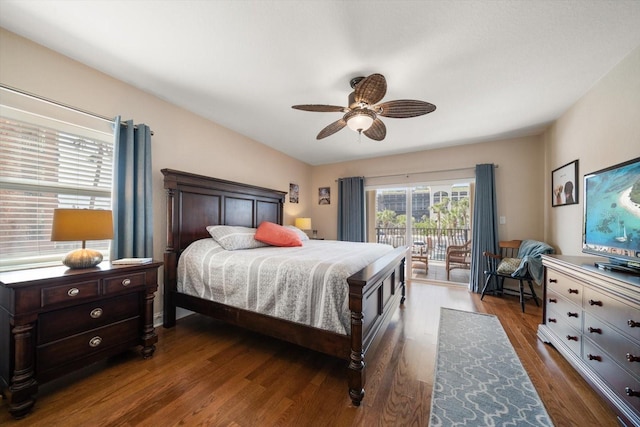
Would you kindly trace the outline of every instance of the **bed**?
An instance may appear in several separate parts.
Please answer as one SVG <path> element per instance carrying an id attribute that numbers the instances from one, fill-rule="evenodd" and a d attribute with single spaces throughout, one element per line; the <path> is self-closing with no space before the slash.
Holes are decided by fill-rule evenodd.
<path id="1" fill-rule="evenodd" d="M 206 228 L 213 225 L 256 227 L 264 221 L 282 224 L 285 192 L 218 179 L 170 169 L 163 169 L 164 185 L 167 195 L 167 246 L 164 257 L 164 327 L 174 327 L 176 323 L 176 311 L 178 307 L 206 315 L 222 321 L 343 359 L 348 363 L 347 376 L 349 395 L 353 404 L 359 406 L 363 398 L 366 374 L 365 361 L 367 354 L 374 349 L 397 307 L 403 303 L 405 298 L 405 260 L 408 247 L 401 247 L 390 250 L 347 278 L 345 286 L 348 290 L 348 324 L 345 333 L 320 328 L 231 305 L 213 301 L 180 291 L 178 287 L 178 264 L 180 257 L 191 244 L 211 237 Z"/>

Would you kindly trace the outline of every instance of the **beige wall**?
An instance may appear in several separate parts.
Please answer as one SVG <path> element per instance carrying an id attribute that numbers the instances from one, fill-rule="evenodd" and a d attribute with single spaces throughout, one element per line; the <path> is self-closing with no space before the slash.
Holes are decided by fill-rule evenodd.
<path id="1" fill-rule="evenodd" d="M 199 174 L 287 191 L 291 182 L 299 184 L 302 190 L 310 187 L 311 166 L 236 133 L 203 118 L 153 96 L 0 28 L 0 83 L 109 117 L 121 115 L 124 120 L 133 119 L 135 123 L 147 123 L 155 133 L 152 139 L 154 235 L 154 258 L 161 260 L 166 246 L 165 194 L 160 169 L 165 168 L 184 170 Z M 309 209 L 309 198 L 303 196 L 299 204 L 285 203 L 285 224 L 293 224 L 293 218 Z M 155 308 L 159 308 L 161 299 L 157 298 Z"/>
<path id="2" fill-rule="evenodd" d="M 544 234 L 544 207 L 541 201 L 545 194 L 544 179 L 544 145 L 539 136 L 438 149 L 314 167 L 312 174 L 312 186 L 316 195 L 318 187 L 331 186 L 331 205 L 317 205 L 317 196 L 312 202 L 312 215 L 314 226 L 322 237 L 335 238 L 337 227 L 337 178 L 355 176 L 371 177 L 406 173 L 410 176 L 396 179 L 405 183 L 436 181 L 455 177 L 474 177 L 474 168 L 476 164 L 487 163 L 497 164 L 496 175 L 496 190 L 498 194 L 498 215 L 506 217 L 506 224 L 499 226 L 499 239 L 542 239 Z M 445 170 L 454 170 L 448 173 L 432 173 Z"/>
<path id="3" fill-rule="evenodd" d="M 580 183 L 578 204 L 552 208 L 550 197 L 544 197 L 546 217 L 545 239 L 561 253 L 569 255 L 581 255 L 583 197 L 582 178 L 585 174 L 640 156 L 640 47 L 638 47 L 553 124 L 543 136 L 546 147 L 547 157 L 546 188 L 550 189 L 550 177 L 551 171 L 574 160 L 579 159 L 579 169 Z"/>

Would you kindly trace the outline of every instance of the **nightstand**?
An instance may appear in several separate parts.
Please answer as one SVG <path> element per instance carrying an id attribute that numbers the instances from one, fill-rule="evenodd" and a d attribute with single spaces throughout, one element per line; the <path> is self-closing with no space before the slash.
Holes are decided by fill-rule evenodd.
<path id="1" fill-rule="evenodd" d="M 157 290 L 157 274 L 162 262 L 154 262 L 138 265 L 114 265 L 104 262 L 94 268 L 73 270 L 62 267 L 40 268 L 0 273 L 0 389 L 9 402 L 9 412 L 16 418 L 21 418 L 28 414 L 34 405 L 39 383 L 43 383 L 138 345 L 142 345 L 142 356 L 147 359 L 153 355 L 157 338 L 153 324 L 153 306 L 154 294 Z"/>

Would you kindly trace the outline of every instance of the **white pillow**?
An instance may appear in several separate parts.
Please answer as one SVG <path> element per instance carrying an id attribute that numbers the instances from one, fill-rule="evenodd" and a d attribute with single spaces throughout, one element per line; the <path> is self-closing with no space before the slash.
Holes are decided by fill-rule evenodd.
<path id="1" fill-rule="evenodd" d="M 232 250 L 249 249 L 268 246 L 268 245 L 259 241 L 254 238 L 256 232 L 255 228 L 244 227 L 240 226 L 215 225 L 206 227 L 207 230 L 213 239 L 217 242 L 226 250 Z"/>
<path id="2" fill-rule="evenodd" d="M 309 238 L 307 234 L 305 232 L 298 228 L 292 225 L 287 225 L 284 227 L 293 230 L 299 237 L 301 241 L 309 240 Z"/>

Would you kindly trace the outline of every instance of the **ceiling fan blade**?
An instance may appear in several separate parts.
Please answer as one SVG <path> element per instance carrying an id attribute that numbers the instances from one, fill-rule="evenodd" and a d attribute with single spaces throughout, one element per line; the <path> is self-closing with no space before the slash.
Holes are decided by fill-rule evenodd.
<path id="1" fill-rule="evenodd" d="M 358 103 L 362 102 L 370 105 L 374 105 L 382 99 L 386 93 L 387 87 L 386 80 L 384 76 L 380 74 L 372 74 L 358 83 L 355 88 L 355 101 Z"/>
<path id="2" fill-rule="evenodd" d="M 345 107 L 328 105 L 316 104 L 309 104 L 305 105 L 295 105 L 291 107 L 294 109 L 316 112 L 346 112 L 349 110 Z"/>
<path id="3" fill-rule="evenodd" d="M 386 127 L 380 119 L 376 118 L 369 129 L 363 132 L 366 136 L 374 140 L 379 141 L 383 140 L 386 135 Z"/>
<path id="4" fill-rule="evenodd" d="M 436 108 L 436 106 L 427 102 L 416 100 L 396 100 L 382 103 L 375 106 L 374 109 L 376 113 L 384 117 L 399 118 L 407 118 L 419 116 L 433 112 Z"/>
<path id="5" fill-rule="evenodd" d="M 318 134 L 316 139 L 320 140 L 321 139 L 325 138 L 337 132 L 345 127 L 347 123 L 346 122 L 343 118 L 340 119 L 330 124 L 320 131 L 320 133 Z"/>

